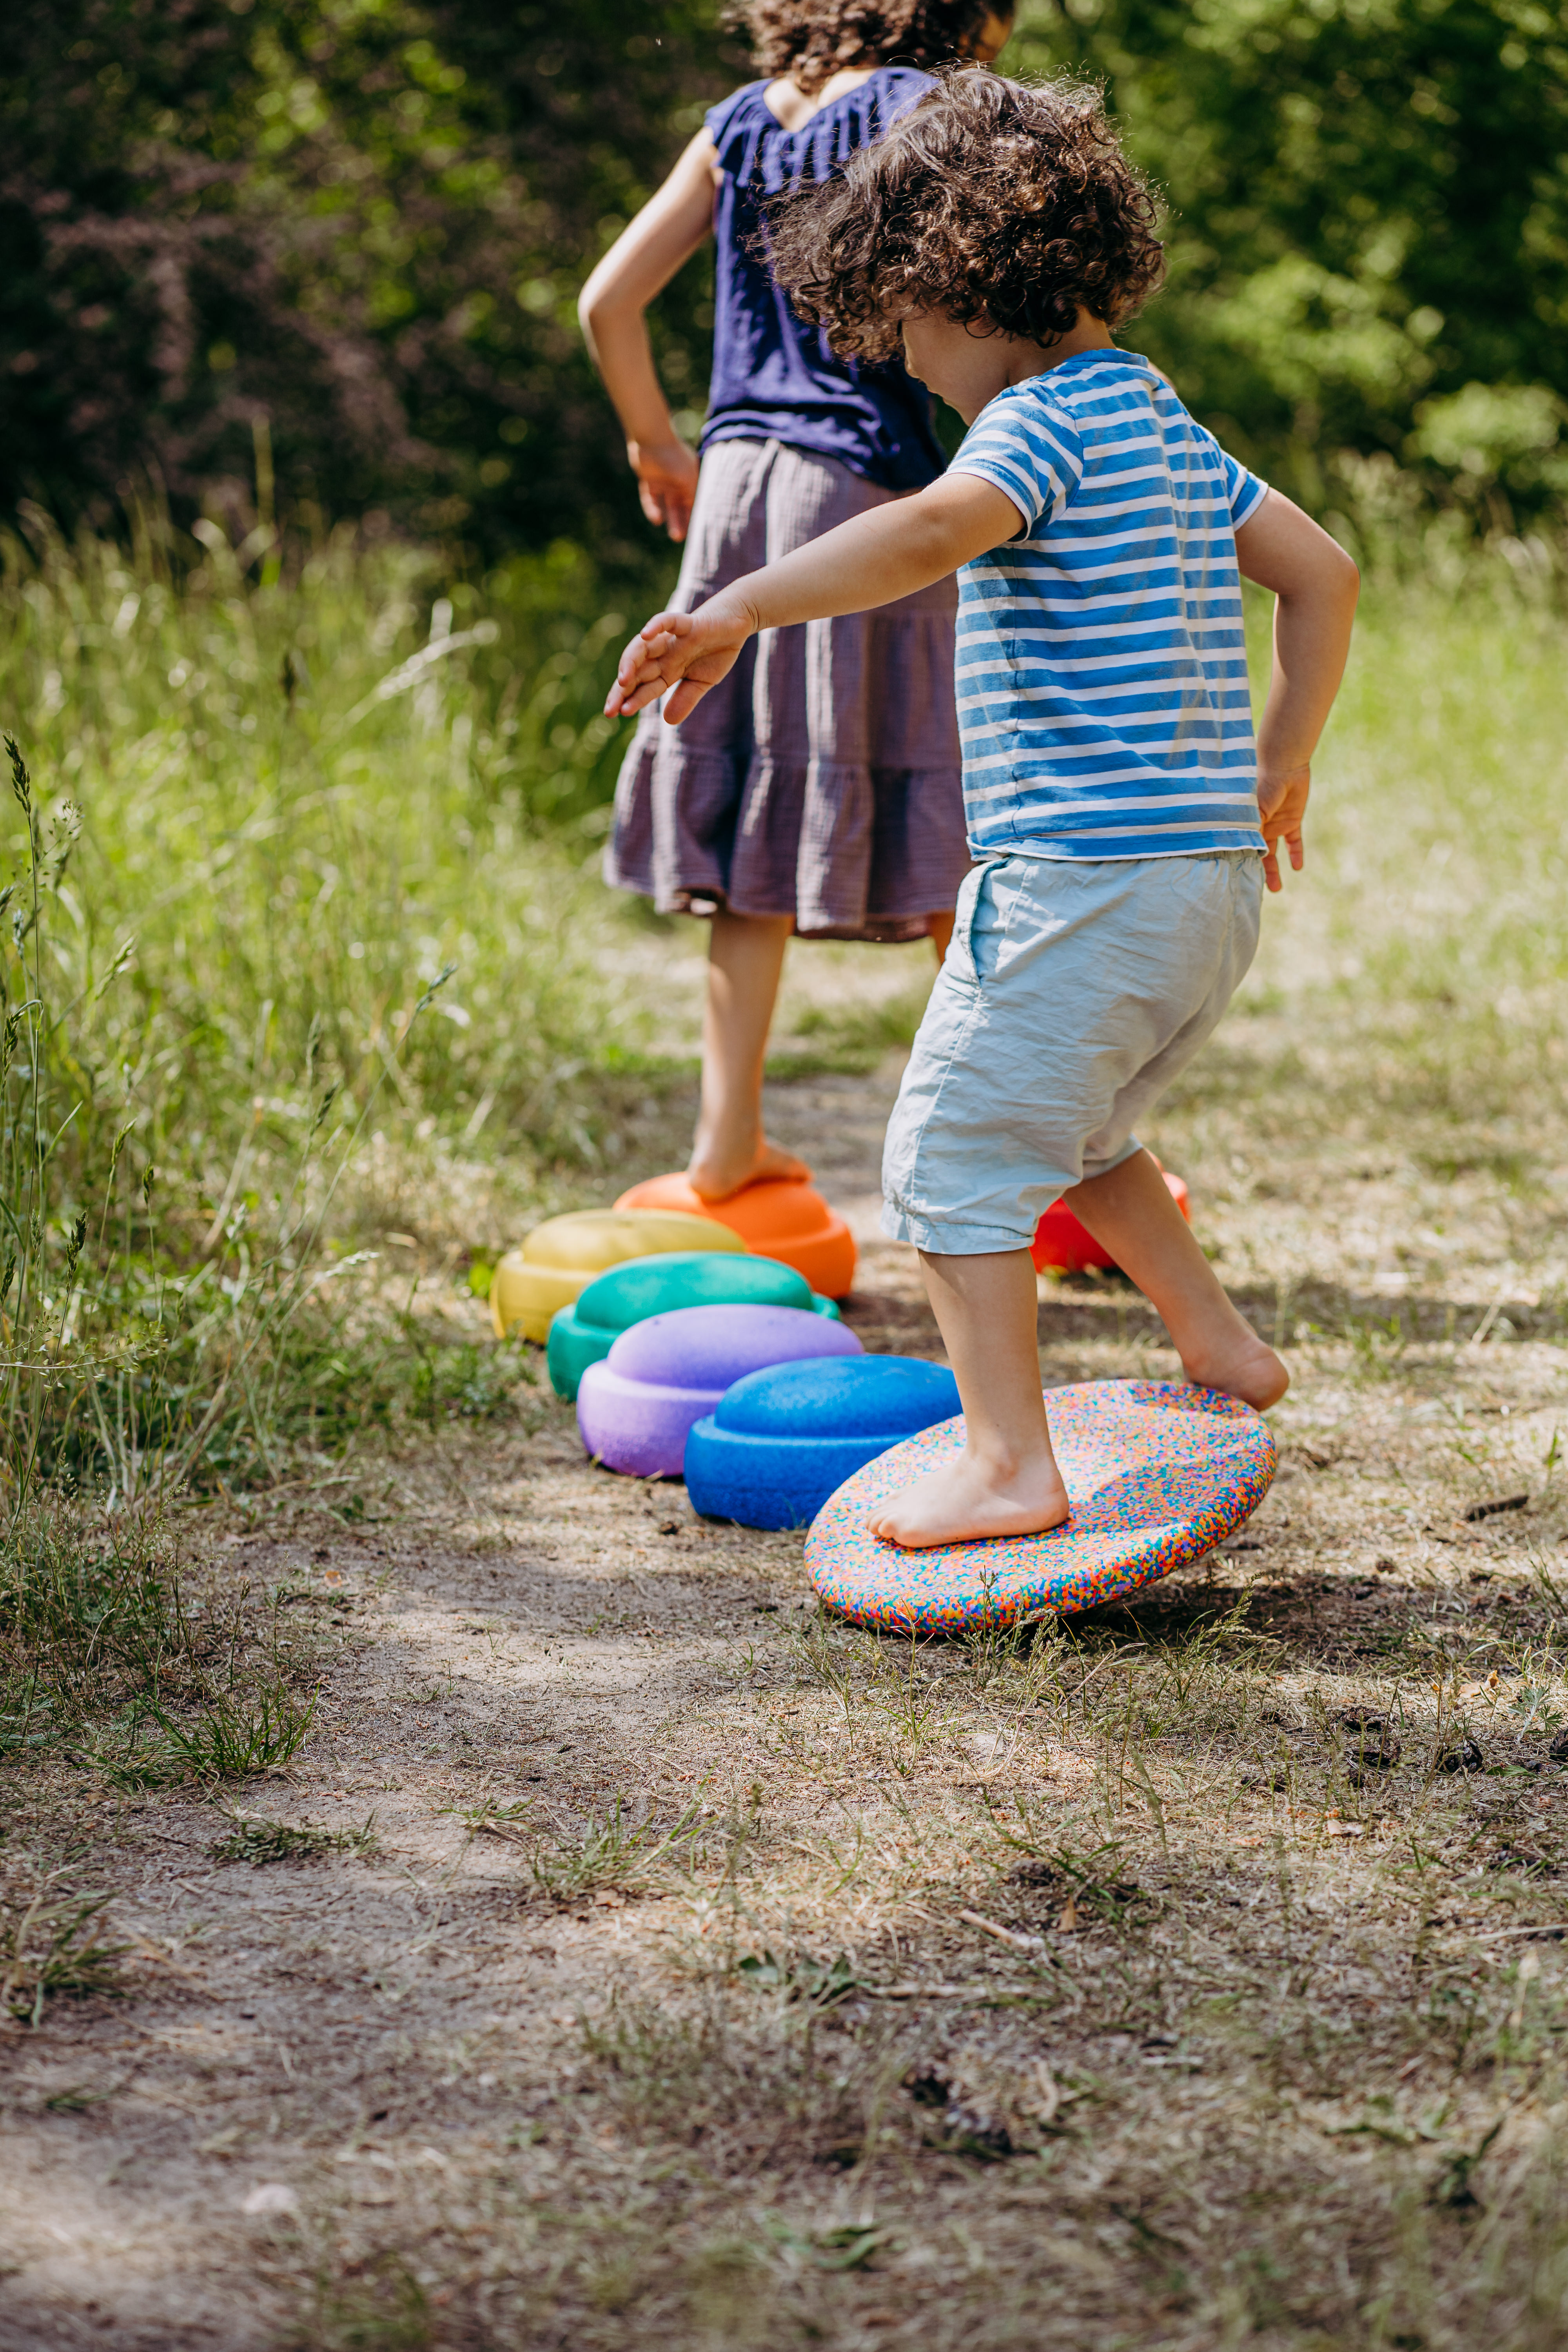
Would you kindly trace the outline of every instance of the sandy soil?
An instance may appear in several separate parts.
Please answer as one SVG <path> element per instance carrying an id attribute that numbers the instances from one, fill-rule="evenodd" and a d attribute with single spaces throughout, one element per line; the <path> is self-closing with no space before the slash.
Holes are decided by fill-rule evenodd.
<path id="1" fill-rule="evenodd" d="M 313 1736 L 288 1770 L 225 1795 L 248 1811 L 340 1830 L 373 1820 L 379 1847 L 262 1868 L 212 1861 L 225 1812 L 190 1789 L 123 1797 L 82 1771 L 5 1776 L 10 1840 L 114 1895 L 110 1921 L 134 1954 L 124 2001 L 51 2004 L 38 2028 L 4 2037 L 3 2347 L 377 2346 L 1359 2343 L 1369 2296 L 1401 2296 L 1403 2142 L 1350 2137 L 1375 2091 L 1399 2117 L 1436 2082 L 1449 2103 L 1417 2155 L 1452 2160 L 1506 2111 L 1510 2164 L 1526 2163 L 1552 2102 L 1411 2026 L 1439 1979 L 1511 2014 L 1521 1929 L 1557 1921 L 1564 1814 L 1536 1723 L 1509 1709 L 1557 1622 L 1540 1577 L 1563 1526 L 1545 1455 L 1568 1391 L 1550 1340 L 1462 1345 L 1518 1265 L 1471 1231 L 1486 1276 L 1378 1283 L 1419 1222 L 1407 1186 L 1328 1158 L 1318 1197 L 1271 1207 L 1201 1103 L 1184 1129 L 1202 1222 L 1264 1324 L 1288 1314 L 1297 1370 L 1279 1482 L 1243 1539 L 1132 1612 L 1090 1625 L 1054 1667 L 934 1650 L 900 1701 L 899 1665 L 811 1633 L 799 1540 L 699 1522 L 678 1485 L 620 1480 L 584 1465 L 570 1412 L 542 1398 L 521 1423 L 453 1433 L 366 1474 L 367 1518 L 352 1528 L 310 1499 L 223 1537 L 234 1574 L 285 1587 L 319 1633 L 322 1698 Z M 851 1217 L 864 1253 L 849 1318 L 868 1346 L 941 1355 L 911 1255 L 876 1236 L 876 1162 L 897 1059 L 874 1080 L 828 1078 L 778 1090 L 773 1121 Z M 1173 1369 L 1141 1300 L 1114 1283 L 1042 1287 L 1047 1379 Z M 1515 1780 L 1434 1777 L 1426 1717 L 1461 1630 L 1465 1701 L 1489 1752 L 1531 1762 Z M 1419 1289 L 1433 1341 L 1314 1340 L 1311 1283 L 1331 1281 L 1338 1302 Z M 672 1857 L 608 1885 L 566 1865 L 614 1809 L 682 1831 Z M 1389 1709 L 1398 1685 L 1405 1766 L 1346 1777 L 1332 1709 L 1368 1689 Z M 1250 1591 L 1244 1647 L 1181 1645 Z M 1081 1905 L 1048 1853 L 1106 1853 Z M 1331 1269 L 1303 1231 L 1331 1191 L 1340 1224 Z M 1448 1854 L 1429 1894 L 1399 1858 L 1412 1840 Z M 1467 1523 L 1468 1502 L 1518 1487 L 1531 1507 Z M 1557 1999 L 1557 1944 L 1540 1943 L 1532 2000 Z M 1094 1704 L 1114 1685 L 1147 1765 Z M 1510 1879 L 1507 1855 L 1527 1843 L 1542 1871 Z"/>

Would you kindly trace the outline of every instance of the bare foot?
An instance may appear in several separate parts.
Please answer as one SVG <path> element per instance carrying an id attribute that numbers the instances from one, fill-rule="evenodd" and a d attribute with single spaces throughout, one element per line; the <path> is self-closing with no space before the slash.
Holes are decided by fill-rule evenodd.
<path id="1" fill-rule="evenodd" d="M 1281 1399 L 1289 1386 L 1289 1374 L 1280 1359 L 1237 1317 L 1236 1332 L 1220 1344 L 1183 1358 L 1184 1370 L 1190 1382 L 1234 1396 L 1261 1412 L 1267 1410 Z"/>
<path id="2" fill-rule="evenodd" d="M 804 1161 L 761 1138 L 749 1156 L 738 1157 L 698 1146 L 689 1167 L 688 1178 L 699 1198 L 710 1204 L 724 1201 L 754 1182 L 776 1179 L 810 1181 L 812 1171 Z"/>
<path id="3" fill-rule="evenodd" d="M 877 1538 L 912 1549 L 973 1540 L 1043 1533 L 1064 1523 L 1069 1516 L 1069 1499 L 1053 1458 L 1047 1452 L 1005 1477 L 978 1460 L 967 1450 L 899 1492 L 871 1516 L 868 1526 Z"/>

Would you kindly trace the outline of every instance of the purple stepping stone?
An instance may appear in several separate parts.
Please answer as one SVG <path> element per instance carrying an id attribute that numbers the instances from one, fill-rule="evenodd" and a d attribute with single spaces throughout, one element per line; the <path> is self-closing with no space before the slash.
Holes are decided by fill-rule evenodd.
<path id="1" fill-rule="evenodd" d="M 801 1309 L 741 1304 L 691 1307 L 647 1318 L 619 1336 L 605 1359 L 584 1371 L 576 1402 L 579 1427 L 586 1450 L 614 1470 L 638 1475 L 678 1475 L 683 1470 L 687 1434 L 698 1420 L 710 1412 L 734 1381 L 766 1366 L 816 1358 L 862 1355 L 862 1342 L 842 1324 Z"/>

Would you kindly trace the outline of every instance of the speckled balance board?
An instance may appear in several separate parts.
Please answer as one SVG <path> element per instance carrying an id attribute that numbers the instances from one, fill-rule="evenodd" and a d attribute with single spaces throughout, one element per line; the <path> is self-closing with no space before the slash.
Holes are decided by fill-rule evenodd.
<path id="1" fill-rule="evenodd" d="M 873 1507 L 958 1450 L 964 1438 L 960 1416 L 900 1443 L 847 1479 L 825 1504 L 808 1531 L 805 1559 L 811 1582 L 826 1604 L 860 1625 L 889 1631 L 952 1635 L 982 1624 L 1003 1626 L 1039 1610 L 1077 1611 L 1118 1598 L 1204 1556 L 1255 1512 L 1272 1482 L 1278 1458 L 1272 1434 L 1258 1412 L 1230 1397 L 1186 1385 L 1101 1381 L 1047 1392 L 1048 1423 L 1073 1509 L 1066 1525 L 1043 1536 L 976 1541 L 922 1550 L 906 1550 L 871 1537 L 865 1522 Z"/>

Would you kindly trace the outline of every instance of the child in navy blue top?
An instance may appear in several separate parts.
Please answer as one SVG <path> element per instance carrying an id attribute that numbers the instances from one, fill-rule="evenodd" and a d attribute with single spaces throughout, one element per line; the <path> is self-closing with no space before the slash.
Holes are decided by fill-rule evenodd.
<path id="1" fill-rule="evenodd" d="M 931 394 L 910 377 L 900 355 L 879 364 L 858 364 L 835 356 L 818 325 L 800 318 L 765 261 L 765 215 L 770 201 L 800 183 L 821 184 L 860 149 L 872 143 L 931 86 L 930 74 L 900 63 L 836 78 L 845 84 L 797 125 L 780 120 L 768 81 L 749 84 L 710 110 L 704 121 L 714 161 L 715 316 L 708 409 L 698 445 L 703 456 L 724 442 L 772 440 L 840 463 L 865 480 L 894 493 L 922 488 L 942 472 L 947 460 L 935 430 Z"/>
<path id="2" fill-rule="evenodd" d="M 1160 1310 L 1190 1380 L 1267 1408 L 1288 1386 L 1286 1369 L 1234 1308 L 1133 1130 L 1136 1120 L 1211 1034 L 1255 951 L 1262 887 L 1279 888 L 1279 844 L 1300 869 L 1310 758 L 1342 676 L 1357 590 L 1355 566 L 1309 518 L 1229 458 L 1148 362 L 1112 341 L 1163 268 L 1152 199 L 1121 155 L 1094 92 L 1068 84 L 1030 89 L 968 71 L 949 78 L 827 187 L 793 201 L 775 226 L 774 274 L 840 348 L 878 358 L 900 339 L 909 362 L 972 426 L 947 475 L 913 499 L 848 523 L 686 614 L 657 615 L 626 651 L 608 709 L 636 710 L 664 694 L 664 718 L 679 727 L 758 629 L 857 606 L 962 568 L 956 673 L 970 845 L 979 863 L 962 893 L 952 947 L 918 1036 L 886 1142 L 884 1231 L 916 1244 L 965 1409 L 964 1450 L 879 1508 L 872 1530 L 909 1547 L 1043 1532 L 1069 1516 L 1040 1390 L 1030 1237 L 1040 1211 L 1060 1197 Z M 1241 575 L 1277 593 L 1273 681 L 1254 740 L 1242 635 Z"/>
<path id="3" fill-rule="evenodd" d="M 928 67 L 958 55 L 990 58 L 1007 37 L 1011 0 L 750 0 L 742 10 L 766 75 L 714 107 L 665 184 L 598 265 L 580 299 L 584 328 L 622 421 L 646 515 L 686 544 L 675 605 L 689 611 L 731 582 L 839 523 L 928 486 L 943 469 L 931 399 L 894 349 L 872 361 L 836 354 L 819 326 L 795 312 L 757 249 L 769 202 L 801 184 L 818 184 L 878 140 L 931 85 Z M 760 1097 L 764 1048 L 788 937 L 902 940 L 930 935 L 941 954 L 967 866 L 952 674 L 954 586 L 941 577 L 892 604 L 766 632 L 679 737 L 650 719 L 638 731 L 620 775 L 605 878 L 652 898 L 659 911 L 712 918 L 701 1108 L 689 1175 L 700 1196 L 716 1202 L 758 1178 L 808 1172 L 763 1136 Z M 712 379 L 699 463 L 677 434 L 655 371 L 644 314 L 650 299 L 710 235 L 717 245 Z"/>

